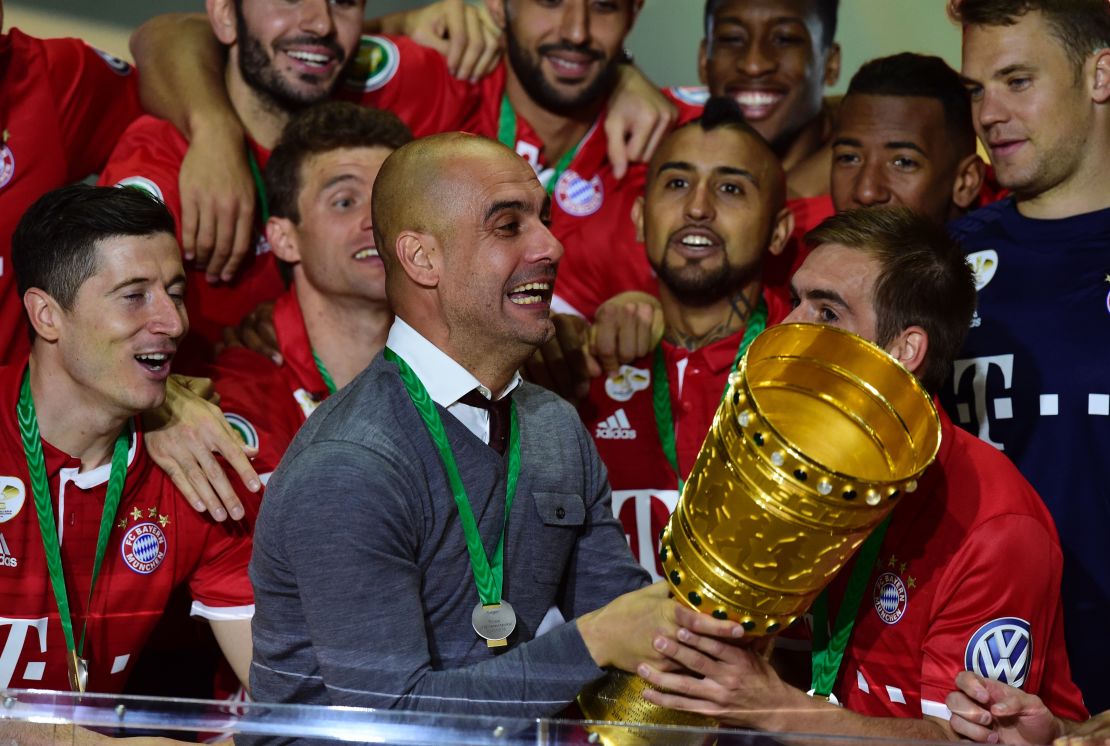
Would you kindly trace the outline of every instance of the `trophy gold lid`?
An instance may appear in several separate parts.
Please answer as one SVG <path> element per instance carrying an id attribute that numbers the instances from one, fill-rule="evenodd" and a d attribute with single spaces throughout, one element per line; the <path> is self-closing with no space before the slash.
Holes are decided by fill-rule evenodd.
<path id="1" fill-rule="evenodd" d="M 916 490 L 918 479 L 940 449 L 940 421 L 931 398 L 914 376 L 884 350 L 854 334 L 831 326 L 805 323 L 770 327 L 752 343 L 731 383 L 662 540 L 661 560 L 675 595 L 695 609 L 740 622 L 750 634 L 773 634 L 797 619 L 904 494 Z"/>

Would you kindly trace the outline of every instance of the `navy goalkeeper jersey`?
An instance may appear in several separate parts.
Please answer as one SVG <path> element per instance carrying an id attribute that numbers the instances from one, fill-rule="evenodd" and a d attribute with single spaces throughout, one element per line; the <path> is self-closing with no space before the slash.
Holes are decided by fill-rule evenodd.
<path id="1" fill-rule="evenodd" d="M 1110 208 L 1059 220 L 1037 220 L 1020 216 L 1012 197 L 976 211 L 950 224 L 950 231 L 963 245 L 976 276 L 978 306 L 963 350 L 954 364 L 953 375 L 942 392 L 942 401 L 956 422 L 1007 454 L 1042 496 L 1055 520 L 1065 556 L 1063 590 L 1066 634 L 1072 671 L 1092 713 L 1110 708 L 1110 648 L 1107 644 L 1110 621 Z"/>

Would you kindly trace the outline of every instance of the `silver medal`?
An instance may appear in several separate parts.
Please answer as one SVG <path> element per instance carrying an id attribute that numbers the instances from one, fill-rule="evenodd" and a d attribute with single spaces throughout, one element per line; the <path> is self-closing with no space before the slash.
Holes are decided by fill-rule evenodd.
<path id="1" fill-rule="evenodd" d="M 472 614 L 472 626 L 477 634 L 488 641 L 490 646 L 504 645 L 506 639 L 515 629 L 517 618 L 512 606 L 503 599 L 500 603 L 487 605 L 480 603 L 476 606 Z"/>

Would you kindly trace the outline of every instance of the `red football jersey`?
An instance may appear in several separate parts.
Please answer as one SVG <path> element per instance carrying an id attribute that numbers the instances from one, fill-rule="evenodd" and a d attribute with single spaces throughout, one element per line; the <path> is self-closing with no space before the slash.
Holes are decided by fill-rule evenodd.
<path id="1" fill-rule="evenodd" d="M 264 356 L 245 348 L 235 347 L 224 349 L 206 374 L 211 377 L 221 398 L 220 406 L 229 422 L 248 442 L 260 448 L 255 467 L 267 466 L 270 470 L 259 475 L 265 483 L 300 427 L 315 408 L 328 397 L 327 387 L 315 365 L 310 342 L 295 292 L 291 287 L 276 301 L 273 320 L 284 364 L 280 367 Z"/>
<path id="2" fill-rule="evenodd" d="M 653 356 L 649 355 L 622 367 L 615 374 L 593 380 L 588 398 L 579 406 L 580 415 L 608 471 L 614 513 L 623 525 L 634 556 L 657 581 L 664 575 L 658 556 L 660 534 L 678 501 L 677 479 L 662 451 L 653 406 L 652 376 Z M 702 446 L 727 385 L 727 380 L 743 336 L 742 331 L 692 352 L 663 342 L 675 429 L 677 463 L 682 474 L 688 475 Z M 768 309 L 768 324 L 780 323 L 790 309 L 775 296 L 765 293 Z"/>
<path id="3" fill-rule="evenodd" d="M 632 289 L 654 292 L 654 279 L 641 247 L 636 244 L 631 217 L 632 204 L 643 191 L 646 165 L 632 164 L 623 180 L 614 178 L 607 154 L 607 142 L 602 125 L 604 111 L 581 143 L 575 157 L 554 186 L 550 229 L 566 249 L 556 281 L 555 311 L 576 312 L 591 319 L 598 305 L 620 291 Z M 442 54 L 404 38 L 374 36 L 363 39 L 359 55 L 364 64 L 354 66 L 362 74 L 345 80 L 340 94 L 369 106 L 393 110 L 419 137 L 450 130 L 465 130 L 496 140 L 506 77 L 505 62 L 475 84 L 452 78 Z M 518 116 L 514 140 L 516 152 L 533 166 L 545 187 L 553 176 L 553 165 L 542 156 L 543 145 L 529 123 Z"/>
<path id="4" fill-rule="evenodd" d="M 186 345 L 184 358 L 187 365 L 207 354 L 207 346 L 219 340 L 223 327 L 238 325 L 244 315 L 265 301 L 272 301 L 285 289 L 275 259 L 261 229 L 261 217 L 256 210 L 254 251 L 248 254 L 231 283 L 208 284 L 203 270 L 187 266 L 186 306 L 189 317 L 192 341 Z M 121 137 L 100 177 L 100 184 L 132 186 L 147 191 L 164 202 L 177 222 L 177 238 L 181 239 L 181 201 L 178 181 L 181 165 L 188 148 L 188 142 L 170 122 L 144 115 L 133 123 Z M 253 142 L 247 142 L 261 169 L 265 167 L 270 153 Z M 205 344 L 195 345 L 198 336 Z"/>
<path id="5" fill-rule="evenodd" d="M 76 39 L 36 39 L 14 29 L 0 36 L 0 365 L 23 359 L 29 351 L 27 326 L 10 261 L 12 233 L 26 209 L 46 192 L 84 178 L 102 167 L 122 131 L 141 113 L 135 76 L 130 66 Z"/>
<path id="6" fill-rule="evenodd" d="M 1003 454 L 953 424 L 942 409 L 942 442 L 937 460 L 921 479 L 919 489 L 900 498 L 867 586 L 834 691 L 846 708 L 866 715 L 903 717 L 950 716 L 944 702 L 958 672 L 967 669 L 1038 694 L 1054 714 L 1079 721 L 1088 717 L 1079 691 L 1073 683 L 1065 652 L 1060 591 L 1062 556 L 1055 527 L 1040 497 Z M 834 619 L 852 568 L 846 567 L 830 587 L 829 619 Z"/>
<path id="7" fill-rule="evenodd" d="M 186 582 L 194 600 L 193 615 L 218 619 L 249 619 L 253 613 L 253 596 L 247 573 L 251 544 L 248 525 L 231 521 L 220 524 L 193 510 L 165 474 L 146 456 L 141 435 L 134 435 L 125 485 L 92 600 L 88 606 L 90 581 L 110 464 L 80 474 L 80 462 L 43 442 L 45 462 L 61 544 L 61 553 L 75 637 L 79 641 L 82 625 L 88 620 L 84 656 L 89 662 L 89 691 L 120 692 L 141 648 L 162 615 L 173 589 Z M 0 368 L 0 493 L 0 662 L 0 687 L 68 689 L 66 645 L 49 576 L 15 409 L 26 363 Z"/>

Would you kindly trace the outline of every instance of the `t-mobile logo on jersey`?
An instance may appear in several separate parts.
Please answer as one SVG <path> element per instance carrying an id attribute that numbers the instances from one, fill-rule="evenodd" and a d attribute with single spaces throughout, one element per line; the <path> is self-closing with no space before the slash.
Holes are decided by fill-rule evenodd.
<path id="1" fill-rule="evenodd" d="M 1014 363 L 1014 354 L 1008 354 L 954 361 L 954 371 L 953 390 L 958 395 L 966 373 L 972 371 L 971 385 L 973 397 L 975 420 L 978 424 L 978 435 L 982 440 L 1000 450 L 1004 450 L 1004 445 L 992 439 L 990 433 L 991 414 L 997 420 L 1013 418 L 1013 405 L 1010 397 L 996 397 L 988 402 L 987 389 L 992 366 L 1000 370 L 1002 377 L 1002 388 L 1007 391 L 1011 389 Z M 961 424 L 968 424 L 972 421 L 970 409 L 966 403 L 958 403 L 957 408 L 957 416 Z"/>
<path id="2" fill-rule="evenodd" d="M 662 579 L 663 568 L 659 556 L 659 536 L 677 504 L 679 495 L 678 490 L 614 490 L 611 495 L 614 514 L 621 522 L 634 557 L 652 576 L 653 582 Z"/>
<path id="3" fill-rule="evenodd" d="M 5 627 L 10 628 L 0 655 L 0 691 L 9 687 L 17 669 L 28 633 L 32 629 L 37 629 L 39 652 L 45 656 L 47 648 L 47 617 L 36 619 L 16 619 L 0 617 L 0 635 Z M 45 671 L 45 661 L 27 661 L 21 679 L 28 682 L 41 680 Z"/>

